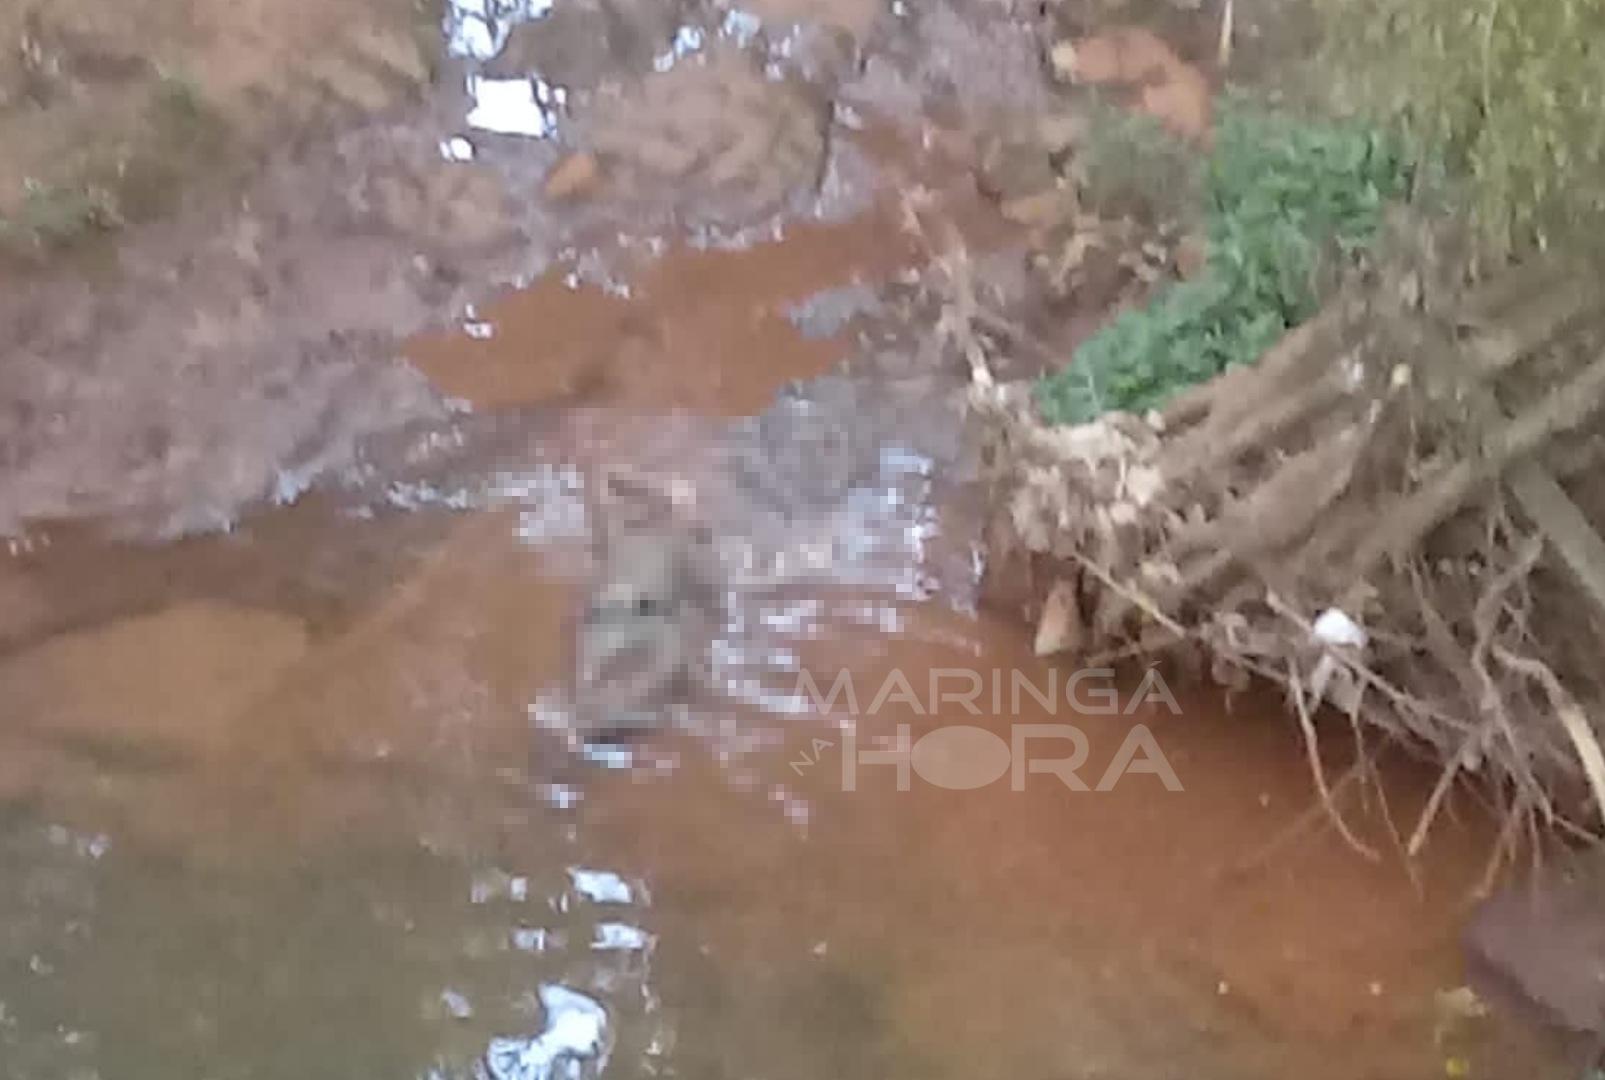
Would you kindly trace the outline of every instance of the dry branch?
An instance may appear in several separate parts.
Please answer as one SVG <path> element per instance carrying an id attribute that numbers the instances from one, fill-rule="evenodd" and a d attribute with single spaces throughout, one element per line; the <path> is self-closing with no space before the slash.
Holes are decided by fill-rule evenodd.
<path id="1" fill-rule="evenodd" d="M 1477 783 L 1512 816 L 1503 835 L 1511 842 L 1543 823 L 1576 828 L 1556 807 L 1560 788 L 1583 777 L 1605 821 L 1605 753 L 1585 706 L 1541 655 L 1550 626 L 1533 620 L 1528 585 L 1546 545 L 1519 532 L 1502 509 L 1503 485 L 1513 466 L 1542 460 L 1572 475 L 1605 455 L 1605 440 L 1566 438 L 1605 405 L 1605 355 L 1578 361 L 1553 348 L 1543 362 L 1560 367 L 1547 392 L 1507 419 L 1497 408 L 1499 381 L 1526 369 L 1535 351 L 1564 343 L 1593 305 L 1592 290 L 1531 274 L 1523 283 L 1490 285 L 1454 325 L 1477 327 L 1478 336 L 1459 350 L 1427 316 L 1348 299 L 1287 336 L 1255 366 L 1238 368 L 1182 395 L 1150 421 L 1115 414 L 1076 428 L 1048 428 L 1037 418 L 1028 393 L 977 386 L 971 400 L 997 447 L 992 480 L 1014 547 L 1048 561 L 1059 613 L 1077 612 L 1076 632 L 1053 635 L 1098 658 L 1163 653 L 1190 664 L 1201 648 L 1218 679 L 1234 683 L 1245 672 L 1284 686 L 1299 723 L 1322 809 L 1351 846 L 1373 859 L 1380 856 L 1343 822 L 1317 750 L 1316 724 L 1321 705 L 1336 706 L 1354 727 L 1360 764 L 1367 760 L 1365 732 L 1382 732 L 1428 752 L 1444 769 L 1420 813 L 1405 833 L 1387 823 L 1402 852 L 1418 855 L 1452 791 Z M 1340 627 L 1366 627 L 1356 645 Z"/>

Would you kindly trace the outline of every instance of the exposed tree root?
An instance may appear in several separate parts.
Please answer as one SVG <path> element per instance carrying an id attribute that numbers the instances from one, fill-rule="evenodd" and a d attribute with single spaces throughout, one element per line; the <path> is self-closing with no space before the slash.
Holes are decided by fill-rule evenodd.
<path id="1" fill-rule="evenodd" d="M 1370 860 L 1382 855 L 1342 818 L 1335 795 L 1358 776 L 1375 778 L 1366 736 L 1381 732 L 1433 757 L 1443 770 L 1415 820 L 1401 831 L 1383 806 L 1396 845 L 1409 857 L 1420 853 L 1455 789 L 1483 787 L 1509 814 L 1489 873 L 1543 828 L 1594 836 L 1580 821 L 1605 822 L 1605 767 L 1598 708 L 1605 678 L 1557 660 L 1563 638 L 1598 621 L 1589 589 L 1554 587 L 1554 576 L 1587 570 L 1572 549 L 1555 559 L 1551 521 L 1521 527 L 1504 511 L 1508 479 L 1527 462 L 1547 478 L 1579 475 L 1605 455 L 1601 440 L 1579 432 L 1605 405 L 1605 356 L 1576 348 L 1597 305 L 1590 282 L 1528 272 L 1518 281 L 1494 283 L 1444 319 L 1375 291 L 1345 297 L 1272 349 L 1261 362 L 1180 394 L 1162 413 L 1145 418 L 1112 414 L 1073 429 L 1044 426 L 1024 389 L 975 379 L 971 405 L 993 442 L 994 534 L 1039 565 L 1054 588 L 1054 633 L 1038 637 L 1099 661 L 1159 652 L 1194 664 L 1201 653 L 1219 680 L 1234 684 L 1245 672 L 1283 685 L 1302 732 L 1321 810 L 1348 844 Z M 1347 716 L 1356 735 L 1356 762 L 1338 782 L 1329 784 L 1315 735 L 1322 705 Z M 983 336 L 964 327 L 1006 328 L 967 293 L 945 332 L 966 339 L 973 370 L 989 370 Z M 1520 401 L 1508 419 L 1494 402 Z M 1545 494 L 1570 502 L 1554 482 Z"/>

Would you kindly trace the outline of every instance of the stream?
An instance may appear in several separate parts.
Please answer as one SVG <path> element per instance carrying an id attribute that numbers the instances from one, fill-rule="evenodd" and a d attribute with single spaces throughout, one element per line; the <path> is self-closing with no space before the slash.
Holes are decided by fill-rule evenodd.
<path id="1" fill-rule="evenodd" d="M 1278 701 L 1254 691 L 1234 696 L 1142 668 L 1078 673 L 1033 656 L 1027 625 L 981 592 L 980 502 L 959 404 L 968 370 L 926 342 L 941 310 L 898 192 L 914 171 L 982 266 L 1017 263 L 1019 234 L 916 137 L 868 125 L 847 133 L 862 195 L 717 243 L 695 230 L 584 224 L 594 242 L 558 245 L 535 273 L 406 342 L 403 356 L 447 404 L 380 433 L 315 481 L 284 473 L 277 497 L 232 514 L 227 529 L 175 537 L 38 521 L 0 553 L 0 1077 L 10 1080 L 565 1080 L 578 1077 L 791 1080 L 1533 1076 L 1539 1050 L 1524 1031 L 1454 1009 L 1463 977 L 1457 934 L 1495 827 L 1472 809 L 1444 822 L 1419 866 L 1365 861 L 1318 815 L 1303 746 Z M 595 572 L 593 487 L 607 468 L 675 490 L 714 536 L 725 617 L 697 647 L 710 671 L 693 704 L 665 708 L 645 738 L 591 747 L 572 738 L 574 625 Z M 468 60 L 494 60 L 513 27 L 543 17 L 529 5 L 457 0 L 447 37 Z M 1403 760 L 1383 762 L 1383 788 L 1407 821 L 1434 775 Z M 440 129 L 511 156 L 525 124 L 496 135 Z M 706 29 L 748 48 L 745 22 L 724 17 Z"/>

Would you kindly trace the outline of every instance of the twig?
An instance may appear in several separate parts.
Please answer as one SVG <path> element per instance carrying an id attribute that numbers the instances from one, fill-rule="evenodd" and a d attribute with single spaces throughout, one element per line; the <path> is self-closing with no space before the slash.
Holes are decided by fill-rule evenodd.
<path id="1" fill-rule="evenodd" d="M 1366 761 L 1371 779 L 1370 788 L 1376 792 L 1380 806 L 1382 818 L 1396 849 L 1401 857 L 1400 861 L 1415 893 L 1419 899 L 1424 897 L 1424 888 L 1415 861 L 1409 856 L 1405 842 L 1393 815 L 1385 784 L 1374 761 L 1367 756 Z"/>
<path id="2" fill-rule="evenodd" d="M 1516 655 L 1498 644 L 1493 646 L 1493 655 L 1505 666 L 1538 682 L 1544 690 L 1552 708 L 1571 741 L 1591 788 L 1601 820 L 1605 824 L 1605 756 L 1586 717 L 1578 703 L 1561 685 L 1551 669 L 1545 664 L 1535 659 Z"/>
<path id="3" fill-rule="evenodd" d="M 1419 816 L 1415 827 L 1405 849 L 1409 857 L 1415 858 L 1422 849 L 1431 826 L 1435 821 L 1441 808 L 1442 803 L 1462 769 L 1468 765 L 1484 740 L 1483 729 L 1472 733 L 1441 771 L 1439 778 Z"/>
<path id="4" fill-rule="evenodd" d="M 1375 849 L 1355 836 L 1333 803 L 1331 790 L 1328 785 L 1320 758 L 1316 733 L 1304 695 L 1303 683 L 1289 658 L 1287 679 L 1304 737 L 1309 764 L 1323 805 L 1331 822 L 1350 846 L 1369 861 L 1380 862 L 1382 857 Z"/>
<path id="5" fill-rule="evenodd" d="M 1135 605 L 1152 619 L 1183 640 L 1189 636 L 1188 631 L 1178 622 L 1165 613 L 1145 594 L 1134 588 L 1120 584 L 1102 567 L 1085 556 L 1075 552 L 1071 557 L 1085 568 L 1104 585 Z"/>
<path id="6" fill-rule="evenodd" d="M 1413 712 L 1423 717 L 1431 719 L 1443 726 L 1455 730 L 1464 729 L 1464 723 L 1458 717 L 1407 692 L 1366 664 L 1349 656 L 1337 656 L 1338 661 L 1343 664 L 1366 685 L 1382 692 L 1396 708 Z M 1266 604 L 1274 612 L 1291 621 L 1303 631 L 1306 637 L 1313 635 L 1313 626 L 1277 596 L 1271 593 L 1266 596 Z M 1272 678 L 1280 682 L 1280 676 L 1272 674 Z"/>
<path id="7" fill-rule="evenodd" d="M 1516 838 L 1515 834 L 1524 813 L 1524 807 L 1519 803 L 1511 806 L 1502 825 L 1482 877 L 1475 891 L 1478 896 L 1486 896 L 1491 893 L 1501 867 L 1508 860 L 1514 861 Z"/>
<path id="8" fill-rule="evenodd" d="M 1223 72 L 1230 63 L 1234 34 L 1234 0 L 1225 0 L 1221 20 L 1218 47 L 1218 65 Z"/>
<path id="9" fill-rule="evenodd" d="M 1529 574 L 1543 551 L 1543 539 L 1531 536 L 1512 564 L 1497 576 L 1476 603 L 1473 618 L 1476 637 L 1469 663 L 1481 687 L 1481 694 L 1477 703 L 1478 711 L 1496 725 L 1511 751 L 1511 774 L 1524 790 L 1537 796 L 1538 803 L 1548 811 L 1548 803 L 1539 789 L 1536 779 L 1526 765 L 1524 749 L 1516 734 L 1498 688 L 1487 668 L 1485 659 L 1492 642 L 1500 609 L 1508 592 Z"/>

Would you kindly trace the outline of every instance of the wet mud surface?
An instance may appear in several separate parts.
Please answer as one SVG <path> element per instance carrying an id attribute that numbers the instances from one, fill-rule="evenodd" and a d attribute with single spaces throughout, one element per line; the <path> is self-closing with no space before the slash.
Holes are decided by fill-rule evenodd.
<path id="1" fill-rule="evenodd" d="M 955 280 L 972 274 L 986 308 L 1082 333 L 1099 310 L 1033 294 L 1022 223 L 978 179 L 997 125 L 1032 124 L 1049 105 L 1038 24 L 1004 10 L 768 0 L 747 9 L 559 0 L 456 5 L 439 87 L 422 107 L 279 153 L 247 191 L 129 235 L 112 263 L 27 275 L 0 297 L 0 674 L 0 1077 L 36 1078 L 605 1077 L 1355 1077 L 1568 1075 L 1526 1031 L 1466 1005 L 1459 937 L 1495 826 L 1465 805 L 1417 868 L 1361 860 L 1314 809 L 1304 752 L 1273 700 L 1222 698 L 1179 679 L 1157 698 L 1142 671 L 1107 673 L 1074 700 L 1008 696 L 1010 672 L 1065 693 L 1068 675 L 1034 658 L 1016 617 L 979 591 L 978 513 L 958 398 L 970 371 L 948 324 Z M 723 619 L 677 647 L 704 661 L 689 699 L 667 702 L 649 682 L 630 703 L 656 716 L 653 735 L 603 753 L 574 745 L 576 630 L 598 570 L 596 485 L 608 469 L 667 496 L 648 538 L 705 533 Z M 1074 725 L 1088 741 L 1082 792 L 1039 770 L 1014 785 L 1003 735 L 1025 725 Z M 469 124 L 473 77 L 526 83 L 542 138 L 493 134 Z M 1006 680 L 990 712 L 925 692 L 932 670 Z M 803 694 L 804 675 L 823 690 L 845 674 L 866 705 L 896 676 L 911 690 L 846 715 Z M 1383 766 L 1401 821 L 1432 782 L 1402 759 Z M 1118 765 L 1140 724 L 1179 782 Z M 907 724 L 919 776 L 877 763 Z M 1373 798 L 1356 816 L 1386 848 L 1385 807 Z"/>

